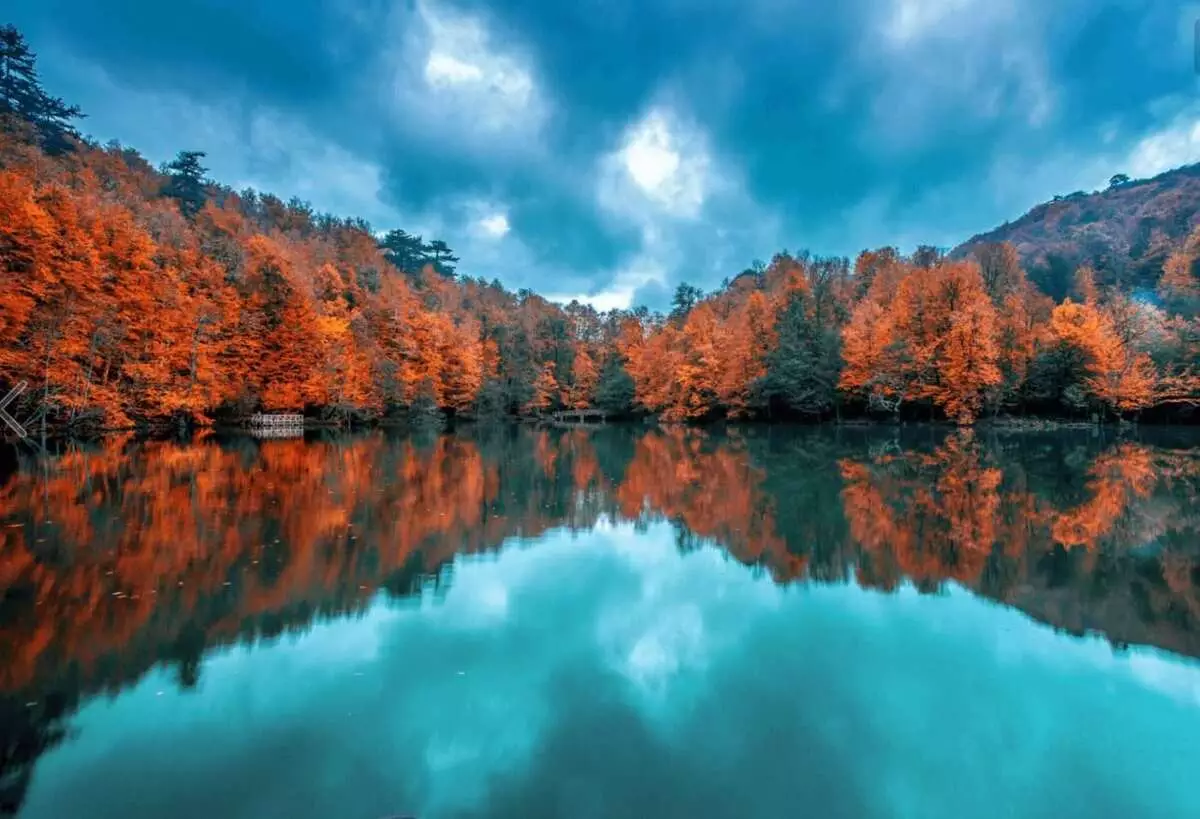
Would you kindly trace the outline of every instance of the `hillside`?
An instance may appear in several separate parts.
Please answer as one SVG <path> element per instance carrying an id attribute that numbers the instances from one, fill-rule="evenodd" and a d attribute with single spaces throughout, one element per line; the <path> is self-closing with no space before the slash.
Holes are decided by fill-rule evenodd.
<path id="1" fill-rule="evenodd" d="M 601 312 L 578 302 L 562 305 L 455 271 L 456 257 L 447 243 L 314 211 L 306 201 L 228 187 L 207 177 L 203 150 L 185 150 L 157 168 L 119 142 L 102 146 L 75 130 L 81 111 L 41 89 L 28 45 L 14 28 L 2 27 L 0 45 L 0 394 L 23 383 L 28 387 L 10 410 L 47 433 L 236 423 L 254 412 L 301 413 L 327 423 L 432 422 L 448 417 L 545 416 L 563 409 L 595 408 L 613 416 L 654 415 L 671 422 L 745 418 L 817 420 L 872 415 L 970 422 L 1006 413 L 1096 417 L 1192 417 L 1200 398 L 1200 230 L 1183 242 L 1200 202 L 1200 166 L 1050 203 L 986 239 L 1011 239 L 976 264 L 921 248 L 909 258 L 888 247 L 863 252 L 855 261 L 782 253 L 710 294 L 681 282 L 669 316 L 638 309 Z M 1169 255 L 1158 306 L 1148 308 L 1128 291 L 1155 284 Z M 1021 251 L 1043 292 L 1031 287 L 1017 257 Z M 1102 274 L 1074 270 L 1080 261 L 1093 261 Z"/>
<path id="2" fill-rule="evenodd" d="M 1180 247 L 1190 231 L 1200 223 L 1200 163 L 1175 169 L 1146 180 L 1133 180 L 1095 193 L 1076 192 L 1036 206 L 1019 219 L 967 240 L 950 253 L 955 257 L 964 257 L 978 244 L 1010 241 L 1017 249 L 1030 278 L 1047 294 L 1059 300 L 1066 294 L 1073 273 L 1080 264 L 1089 263 L 1097 270 L 1101 283 L 1120 283 L 1132 288 L 1153 287 L 1170 252 Z"/>

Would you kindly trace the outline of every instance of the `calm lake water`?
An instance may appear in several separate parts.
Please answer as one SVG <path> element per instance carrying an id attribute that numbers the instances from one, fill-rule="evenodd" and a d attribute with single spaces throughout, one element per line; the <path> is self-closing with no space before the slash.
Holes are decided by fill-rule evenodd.
<path id="1" fill-rule="evenodd" d="M 412 438 L 380 434 L 283 440 L 205 437 L 186 443 L 120 439 L 9 465 L 0 482 L 0 808 L 26 819 L 501 817 L 903 817 L 907 819 L 1200 817 L 1200 445 L 1198 434 L 966 434 L 930 429 L 880 432 L 752 428 L 724 433 L 613 427 L 581 431 L 505 427 Z"/>

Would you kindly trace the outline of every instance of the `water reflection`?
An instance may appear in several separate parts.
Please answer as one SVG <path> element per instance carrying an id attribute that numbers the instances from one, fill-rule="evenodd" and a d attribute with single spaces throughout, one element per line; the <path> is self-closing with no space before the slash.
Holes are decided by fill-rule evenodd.
<path id="1" fill-rule="evenodd" d="M 888 632 L 901 628 L 921 593 L 938 592 L 959 626 L 923 648 L 935 662 L 963 663 L 967 644 L 998 615 L 970 604 L 969 590 L 1071 634 L 1098 633 L 1115 646 L 1140 645 L 1200 658 L 1200 453 L 1176 442 L 1024 434 L 1005 438 L 923 431 L 917 435 L 753 429 L 717 434 L 688 429 L 567 431 L 508 427 L 416 440 L 377 435 L 311 440 L 198 439 L 187 444 L 119 439 L 23 465 L 0 486 L 0 802 L 15 812 L 49 748 L 73 746 L 67 733 L 120 736 L 162 692 L 193 689 L 213 675 L 212 690 L 270 676 L 264 664 L 281 662 L 305 692 L 326 691 L 332 654 L 379 657 L 439 681 L 427 688 L 407 686 L 404 705 L 377 701 L 380 670 L 362 673 L 375 694 L 354 690 L 342 675 L 336 693 L 361 714 L 385 711 L 414 743 L 431 708 L 443 722 L 421 735 L 426 770 L 454 771 L 460 798 L 471 775 L 498 815 L 518 815 L 532 782 L 513 773 L 517 760 L 584 760 L 579 737 L 623 743 L 622 769 L 606 769 L 613 809 L 633 816 L 666 782 L 648 791 L 618 787 L 671 745 L 628 711 L 628 702 L 599 697 L 605 675 L 618 674 L 646 697 L 682 666 L 734 674 L 713 660 L 715 650 L 768 639 L 799 646 L 812 666 L 778 658 L 788 671 L 824 679 L 828 698 L 847 685 L 847 656 L 783 631 L 750 597 L 803 610 L 806 627 L 879 647 L 880 629 L 856 630 L 821 604 L 858 587 L 890 593 Z M 717 732 L 735 746 L 726 753 L 808 760 L 807 792 L 833 815 L 876 815 L 844 795 L 856 771 L 830 769 L 849 752 L 780 745 L 770 725 L 684 723 L 672 730 Z M 479 652 L 505 667 L 530 654 L 598 643 L 611 649 L 612 662 L 579 661 L 540 681 L 479 667 Z M 441 614 L 409 623 L 405 650 L 356 645 L 398 610 L 377 605 L 379 594 L 416 601 Z M 573 604 L 588 614 L 532 618 L 514 633 L 488 629 L 520 604 L 511 590 L 533 577 L 548 610 Z M 689 796 L 671 811 L 737 804 L 710 789 L 703 768 L 719 760 L 690 760 L 673 774 Z M 431 780 L 398 788 L 385 770 L 373 791 L 451 813 L 467 803 L 438 805 L 442 790 Z M 442 685 L 466 669 L 499 688 L 447 713 Z M 343 743 L 350 758 L 406 759 L 400 739 L 376 737 L 362 746 Z M 247 647 L 310 631 L 326 646 L 271 655 Z M 672 687 L 668 722 L 690 695 L 693 710 L 725 689 Z M 654 569 L 654 593 L 612 553 L 689 569 Z M 507 543 L 530 544 L 504 554 L 507 575 L 460 556 L 492 551 Z M 819 746 L 851 742 L 864 725 L 821 725 Z M 568 730 L 531 697 L 525 685 L 576 713 Z M 71 717 L 92 695 L 128 691 L 107 711 Z M 302 750 L 327 735 L 299 727 L 274 741 Z M 454 736 L 486 732 L 494 765 L 480 765 L 480 749 Z M 473 622 L 472 660 L 452 638 Z M 819 595 L 800 603 L 775 596 L 787 586 Z M 859 646 L 858 663 L 874 667 L 886 657 Z M 239 815 L 229 804 L 207 803 L 208 815 Z M 302 799 L 290 815 L 323 815 Z M 745 565 L 767 574 L 776 585 L 755 582 Z M 529 739 L 539 718 L 548 722 L 537 743 Z M 568 530 L 592 545 L 572 549 Z M 848 706 L 840 720 L 868 719 Z M 1153 743 L 1153 730 L 1127 725 Z"/>

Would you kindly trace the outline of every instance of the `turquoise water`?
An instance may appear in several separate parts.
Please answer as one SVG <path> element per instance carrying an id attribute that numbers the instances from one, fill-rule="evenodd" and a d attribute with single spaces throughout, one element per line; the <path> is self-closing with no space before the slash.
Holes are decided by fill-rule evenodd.
<path id="1" fill-rule="evenodd" d="M 1193 555 L 1180 481 L 1130 493 L 1129 508 L 1097 543 L 1081 581 L 1043 563 L 1077 558 L 1080 548 L 1036 542 L 1010 594 L 955 576 L 881 584 L 855 581 L 865 550 L 836 581 L 830 563 L 794 547 L 810 561 L 783 583 L 772 561 L 747 559 L 748 544 L 731 547 L 713 532 L 764 529 L 758 512 L 709 524 L 736 492 L 714 460 L 693 464 L 688 442 L 666 460 L 693 490 L 692 504 L 670 509 L 659 478 L 634 517 L 637 459 L 580 478 L 577 437 L 551 440 L 556 462 L 547 470 L 545 449 L 518 468 L 524 439 L 512 438 L 490 492 L 498 498 L 523 475 L 522 495 L 557 507 L 535 526 L 526 506 L 462 518 L 472 489 L 467 450 L 452 453 L 408 472 L 391 439 L 370 450 L 337 444 L 321 455 L 335 481 L 319 478 L 332 504 L 308 530 L 297 529 L 296 516 L 312 513 L 318 494 L 287 486 L 304 509 L 262 512 L 292 544 L 274 571 L 278 599 L 246 604 L 250 582 L 229 571 L 193 597 L 167 590 L 201 587 L 197 555 L 155 571 L 163 578 L 147 617 L 122 625 L 112 610 L 50 654 L 21 693 L 39 714 L 73 685 L 70 707 L 54 723 L 66 731 L 27 767 L 20 817 L 292 817 L 776 817 L 1200 817 L 1200 662 L 1152 643 L 1181 644 L 1179 606 L 1194 598 L 1194 584 L 1171 600 L 1171 628 L 1150 626 L 1144 645 L 1045 621 L 1078 587 L 1091 620 L 1129 596 L 1115 567 L 1138 550 L 1167 566 L 1164 551 Z M 385 563 L 382 539 L 402 537 L 389 513 L 371 517 L 376 490 L 347 493 L 358 469 L 426 482 L 434 471 L 450 469 L 440 513 L 424 490 L 409 511 L 462 520 L 414 539 L 422 545 L 404 564 L 413 581 L 399 594 L 395 574 L 359 583 Z M 751 445 L 704 439 L 704 453 L 750 452 L 745 483 L 766 488 L 776 536 L 786 543 L 806 492 Z M 269 546 L 271 539 L 242 528 L 210 476 L 199 482 L 198 541 L 227 554 L 232 531 Z M 218 458 L 232 451 L 243 470 L 271 452 L 209 443 L 216 451 L 159 450 L 201 472 L 223 469 Z M 1080 471 L 1078 509 L 1095 502 L 1097 472 L 1090 458 L 1047 471 Z M 122 527 L 92 525 L 92 543 L 137 551 L 126 520 Z M 291 474 L 308 476 L 313 443 L 277 443 Z M 469 546 L 495 516 L 519 519 L 497 543 Z M 145 488 L 153 456 L 124 449 L 120 459 L 144 464 L 125 477 Z M 359 576 L 328 554 L 360 542 Z M 75 496 L 95 520 L 118 493 L 110 477 L 107 500 Z M 124 641 L 83 662 L 83 646 L 115 633 Z M 434 572 L 410 568 L 429 548 L 446 553 Z M 141 527 L 147 534 L 166 511 L 143 501 Z M 90 558 L 62 553 L 50 558 L 61 572 Z M 1012 463 L 1001 463 L 1000 496 L 1016 485 Z M 488 498 L 488 454 L 481 444 L 482 498 Z M 923 511 L 919 530 L 933 538 L 934 524 Z M 280 486 L 277 463 L 259 475 Z M 853 532 L 839 548 L 866 548 Z M 948 484 L 937 503 L 954 505 Z M 1129 576 L 1149 576 L 1140 561 Z M 20 498 L 19 475 L 7 497 Z"/>

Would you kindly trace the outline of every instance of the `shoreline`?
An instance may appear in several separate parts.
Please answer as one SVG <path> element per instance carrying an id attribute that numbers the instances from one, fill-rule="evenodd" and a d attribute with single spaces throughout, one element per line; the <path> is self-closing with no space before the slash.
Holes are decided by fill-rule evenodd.
<path id="1" fill-rule="evenodd" d="M 971 425 L 960 425 L 948 420 L 907 420 L 858 418 L 846 420 L 823 419 L 815 421 L 750 419 L 736 420 L 721 419 L 707 422 L 668 422 L 652 416 L 634 416 L 597 423 L 560 424 L 549 418 L 519 416 L 477 417 L 461 415 L 452 418 L 444 418 L 428 426 L 406 419 L 393 418 L 347 424 L 306 418 L 302 426 L 254 427 L 244 423 L 218 422 L 203 424 L 151 424 L 116 427 L 92 427 L 72 432 L 69 427 L 48 425 L 44 439 L 40 430 L 32 431 L 24 440 L 36 444 L 42 441 L 74 440 L 81 441 L 96 440 L 114 435 L 131 434 L 139 438 L 168 438 L 205 431 L 227 435 L 241 434 L 253 437 L 300 437 L 309 432 L 335 431 L 353 433 L 379 429 L 419 431 L 423 428 L 500 423 L 521 426 L 532 424 L 573 429 L 636 426 L 683 427 L 704 430 L 723 428 L 902 429 L 929 429 L 993 431 L 1002 432 L 1108 431 L 1146 429 L 1160 430 L 1177 429 L 1181 430 L 1200 429 L 1200 422 L 1176 423 L 1158 421 L 1090 420 L 1059 418 L 1004 416 L 983 419 Z M 19 446 L 23 440 L 9 433 L 0 438 L 4 444 Z"/>

